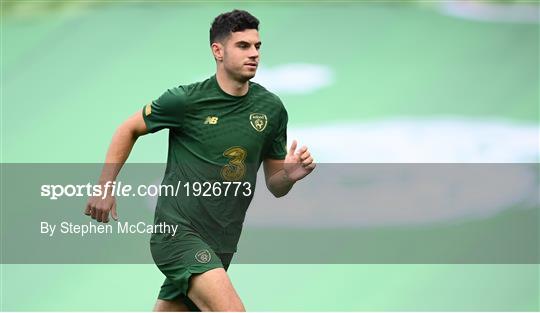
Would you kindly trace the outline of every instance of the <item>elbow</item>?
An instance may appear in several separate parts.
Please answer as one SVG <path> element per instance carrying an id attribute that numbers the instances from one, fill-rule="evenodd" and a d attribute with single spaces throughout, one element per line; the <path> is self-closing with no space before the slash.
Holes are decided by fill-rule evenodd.
<path id="1" fill-rule="evenodd" d="M 278 184 L 274 181 L 267 180 L 266 183 L 267 188 L 272 194 L 275 198 L 280 198 L 288 194 L 291 189 L 292 185 L 290 186 L 283 186 L 279 184 Z"/>
<path id="2" fill-rule="evenodd" d="M 267 186 L 268 189 L 272 194 L 275 198 L 280 198 L 284 196 L 289 192 L 287 191 L 283 192 L 285 191 L 276 190 L 275 188 L 271 188 L 271 186 Z"/>
<path id="3" fill-rule="evenodd" d="M 266 180 L 266 185 L 267 189 L 275 198 L 279 198 L 283 196 L 282 194 L 278 192 L 270 182 L 269 180 Z"/>

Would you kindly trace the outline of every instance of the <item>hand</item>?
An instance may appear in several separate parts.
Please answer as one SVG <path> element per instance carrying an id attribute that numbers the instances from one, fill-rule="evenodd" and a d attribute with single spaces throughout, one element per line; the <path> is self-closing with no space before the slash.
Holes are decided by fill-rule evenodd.
<path id="1" fill-rule="evenodd" d="M 303 146 L 296 152 L 297 145 L 297 141 L 293 139 L 293 141 L 286 157 L 283 164 L 285 173 L 292 182 L 295 182 L 303 178 L 312 172 L 316 165 L 308 150 L 307 146 Z"/>
<path id="2" fill-rule="evenodd" d="M 107 195 L 104 199 L 100 196 L 96 196 L 90 197 L 88 201 L 85 209 L 84 214 L 91 216 L 91 218 L 96 220 L 99 222 L 108 223 L 109 219 L 109 211 L 112 217 L 116 222 L 118 219 L 116 208 L 116 202 L 115 197 L 111 195 Z"/>

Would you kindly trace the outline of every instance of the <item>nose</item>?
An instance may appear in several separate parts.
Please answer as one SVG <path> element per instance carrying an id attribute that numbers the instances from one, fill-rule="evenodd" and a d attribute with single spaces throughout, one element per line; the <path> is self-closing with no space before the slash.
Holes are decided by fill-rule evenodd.
<path id="1" fill-rule="evenodd" d="M 253 45 L 250 50 L 249 53 L 249 57 L 252 58 L 258 58 L 259 56 L 259 52 L 257 48 Z"/>

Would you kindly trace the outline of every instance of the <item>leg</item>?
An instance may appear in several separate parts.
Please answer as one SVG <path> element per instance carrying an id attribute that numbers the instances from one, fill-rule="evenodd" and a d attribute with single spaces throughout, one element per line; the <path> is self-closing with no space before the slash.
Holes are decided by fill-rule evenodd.
<path id="1" fill-rule="evenodd" d="M 224 269 L 225 268 L 216 268 L 200 274 L 193 275 L 190 280 L 190 286 L 188 292 L 188 297 L 203 311 L 237 311 L 235 312 L 246 311 L 228 276 Z"/>
<path id="2" fill-rule="evenodd" d="M 153 311 L 156 312 L 177 312 L 190 311 L 189 309 L 184 302 L 180 299 L 171 300 L 167 300 L 157 299 L 157 301 L 154 307 Z"/>
<path id="3" fill-rule="evenodd" d="M 192 301 L 184 295 L 171 279 L 166 278 L 164 282 L 161 287 L 156 304 L 153 311 L 200 311 Z"/>
<path id="4" fill-rule="evenodd" d="M 219 256 L 199 237 L 194 234 L 186 233 L 181 239 L 159 242 L 151 242 L 151 250 L 153 259 L 161 272 L 167 277 L 161 288 L 158 298 L 164 300 L 172 300 L 181 297 L 184 304 L 188 309 L 208 311 L 208 310 L 221 311 L 231 310 L 240 312 L 245 310 L 225 271 L 230 263 L 233 253 L 224 254 Z M 162 303 L 158 301 L 156 310 L 169 303 Z"/>

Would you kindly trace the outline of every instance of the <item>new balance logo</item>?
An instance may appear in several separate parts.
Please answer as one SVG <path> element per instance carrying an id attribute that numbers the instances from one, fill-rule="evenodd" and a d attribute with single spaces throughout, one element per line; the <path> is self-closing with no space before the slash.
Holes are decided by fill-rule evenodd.
<path id="1" fill-rule="evenodd" d="M 208 116 L 205 121 L 204 124 L 209 124 L 213 125 L 217 124 L 218 120 L 218 117 L 212 116 Z"/>

